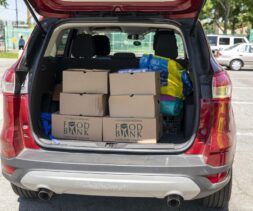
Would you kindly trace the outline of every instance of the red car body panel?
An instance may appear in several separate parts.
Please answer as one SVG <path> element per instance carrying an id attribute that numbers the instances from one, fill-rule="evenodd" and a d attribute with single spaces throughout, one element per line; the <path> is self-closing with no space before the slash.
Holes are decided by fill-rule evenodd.
<path id="1" fill-rule="evenodd" d="M 39 14 L 45 17 L 58 18 L 62 18 L 71 17 L 77 13 L 88 12 L 152 12 L 162 12 L 168 18 L 172 19 L 189 18 L 193 18 L 197 16 L 199 11 L 203 5 L 204 0 L 140 0 L 126 0 L 122 1 L 108 0 L 97 0 L 93 1 L 89 0 L 28 0 L 31 4 Z"/>

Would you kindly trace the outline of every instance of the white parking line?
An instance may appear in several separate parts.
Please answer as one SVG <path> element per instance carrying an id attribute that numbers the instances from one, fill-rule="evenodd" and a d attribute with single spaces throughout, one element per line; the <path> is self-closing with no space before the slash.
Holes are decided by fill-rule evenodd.
<path id="1" fill-rule="evenodd" d="M 236 104 L 245 105 L 253 105 L 253 102 L 237 101 L 233 101 L 232 104 Z"/>
<path id="2" fill-rule="evenodd" d="M 237 136 L 253 136 L 253 133 L 245 133 L 237 132 Z"/>
<path id="3" fill-rule="evenodd" d="M 232 88 L 235 89 L 253 89 L 253 87 L 249 87 L 245 86 L 246 87 L 242 86 L 236 86 Z"/>

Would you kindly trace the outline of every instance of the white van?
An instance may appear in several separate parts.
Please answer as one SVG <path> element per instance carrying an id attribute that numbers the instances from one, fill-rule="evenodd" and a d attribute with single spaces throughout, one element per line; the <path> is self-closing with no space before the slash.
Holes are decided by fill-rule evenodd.
<path id="1" fill-rule="evenodd" d="M 214 52 L 218 50 L 222 50 L 229 47 L 234 45 L 237 44 L 243 43 L 247 43 L 249 42 L 247 38 L 243 36 L 225 35 L 221 35 L 209 34 L 211 35 L 207 35 L 208 41 L 211 48 L 212 52 Z"/>

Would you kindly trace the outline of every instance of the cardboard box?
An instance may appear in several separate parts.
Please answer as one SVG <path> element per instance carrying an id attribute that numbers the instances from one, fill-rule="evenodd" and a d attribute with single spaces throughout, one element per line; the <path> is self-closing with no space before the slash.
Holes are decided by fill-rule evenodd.
<path id="1" fill-rule="evenodd" d="M 102 94 L 75 94 L 61 93 L 60 96 L 60 114 L 69 115 L 91 116 L 105 116 L 107 113 L 107 96 Z"/>
<path id="2" fill-rule="evenodd" d="M 158 96 L 148 95 L 132 95 L 130 96 L 124 95 L 120 96 L 111 96 L 109 99 L 109 106 L 110 116 L 113 117 L 119 117 L 134 118 L 138 117 L 143 118 L 153 118 L 159 116 L 160 107 L 159 102 Z"/>
<path id="3" fill-rule="evenodd" d="M 159 137 L 159 132 L 160 126 L 159 128 L 157 118 L 116 118 L 104 117 L 103 120 L 103 141 L 108 142 L 127 142 L 134 143 L 153 144 L 157 143 L 157 141 Z"/>
<path id="4" fill-rule="evenodd" d="M 80 70 L 67 70 L 63 72 L 63 92 L 66 93 L 85 93 L 104 94 L 108 94 L 108 71 L 104 70 L 88 70 L 84 69 L 82 70 L 78 69 Z"/>
<path id="5" fill-rule="evenodd" d="M 102 141 L 102 118 L 96 117 L 85 117 L 75 116 L 61 115 L 56 113 L 52 115 L 52 134 L 55 138 L 66 139 L 82 140 L 91 141 Z"/>
<path id="6" fill-rule="evenodd" d="M 128 95 L 132 94 L 147 95 L 156 95 L 160 93 L 160 74 L 157 72 L 148 72 L 144 73 L 124 73 L 120 74 L 116 73 L 110 74 L 110 94 L 113 95 Z"/>

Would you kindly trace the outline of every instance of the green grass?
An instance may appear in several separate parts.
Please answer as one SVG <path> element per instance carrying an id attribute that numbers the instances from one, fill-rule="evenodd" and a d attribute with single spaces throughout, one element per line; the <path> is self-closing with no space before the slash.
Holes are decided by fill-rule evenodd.
<path id="1" fill-rule="evenodd" d="M 18 58 L 18 53 L 14 52 L 0 52 L 0 58 Z"/>

